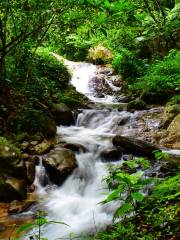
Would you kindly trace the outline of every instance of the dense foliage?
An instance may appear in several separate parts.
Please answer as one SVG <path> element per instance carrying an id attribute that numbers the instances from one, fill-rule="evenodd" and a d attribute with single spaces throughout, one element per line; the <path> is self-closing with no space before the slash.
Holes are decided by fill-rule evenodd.
<path id="1" fill-rule="evenodd" d="M 171 104 L 179 104 L 180 81 L 180 54 L 179 50 L 180 44 L 179 32 L 180 20 L 179 16 L 180 6 L 179 0 L 55 0 L 0 0 L 0 136 L 0 145 L 12 145 L 7 139 L 16 138 L 17 133 L 26 132 L 30 135 L 37 133 L 47 138 L 55 136 L 56 126 L 52 117 L 51 107 L 55 103 L 64 103 L 74 109 L 82 106 L 86 100 L 69 85 L 70 75 L 65 65 L 54 58 L 50 52 L 56 52 L 70 60 L 79 61 L 90 61 L 96 64 L 111 64 L 115 71 L 122 76 L 127 93 L 138 98 L 129 105 L 129 109 L 144 109 L 147 103 L 155 103 L 166 102 L 172 97 Z M 118 223 L 108 231 L 97 235 L 96 239 L 139 239 L 143 240 L 168 239 L 174 240 L 178 233 L 177 227 L 179 187 L 179 174 L 175 172 L 174 176 L 168 176 L 161 182 L 156 183 L 149 197 L 145 198 L 144 192 L 146 185 L 151 183 L 152 179 L 146 179 L 143 171 L 136 171 L 137 166 L 144 170 L 150 163 L 143 159 L 139 159 L 134 162 L 128 161 L 124 164 L 122 169 L 114 169 L 106 180 L 112 192 L 103 203 L 121 199 L 122 195 L 126 194 L 126 198 L 116 211 L 114 219 L 124 218 L 122 223 Z M 126 216 L 135 210 L 137 214 L 130 218 Z"/>

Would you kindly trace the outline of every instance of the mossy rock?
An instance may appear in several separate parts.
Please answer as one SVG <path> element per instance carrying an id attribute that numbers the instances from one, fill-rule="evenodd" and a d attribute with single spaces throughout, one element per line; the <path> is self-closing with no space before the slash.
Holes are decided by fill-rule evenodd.
<path id="1" fill-rule="evenodd" d="M 64 125 L 68 126 L 74 123 L 74 119 L 73 114 L 68 106 L 67 106 L 63 103 L 59 103 L 57 104 L 52 104 L 51 107 L 51 112 L 54 118 L 55 122 L 59 125 Z"/>
<path id="2" fill-rule="evenodd" d="M 128 111 L 133 110 L 143 110 L 147 108 L 146 103 L 142 100 L 141 100 L 138 99 L 134 100 L 128 103 L 127 108 Z"/>
<path id="3" fill-rule="evenodd" d="M 11 144 L 1 144 L 0 147 L 0 164 L 1 166 L 0 171 L 1 175 L 3 173 L 9 176 L 10 176 L 21 179 L 22 178 L 26 178 L 26 169 L 24 164 L 23 157 L 19 150 Z"/>
<path id="4" fill-rule="evenodd" d="M 77 162 L 75 156 L 75 155 L 71 150 L 64 148 L 59 148 L 56 150 L 51 152 L 43 159 L 43 163 L 44 165 L 50 180 L 54 183 L 58 185 L 62 184 L 62 183 L 72 172 L 77 166 Z"/>
<path id="5" fill-rule="evenodd" d="M 174 97 L 166 104 L 165 110 L 164 108 L 163 121 L 163 125 L 166 129 L 172 121 L 180 112 L 180 95 L 178 95 Z"/>
<path id="6" fill-rule="evenodd" d="M 87 97 L 80 93 L 76 91 L 75 87 L 71 86 L 69 86 L 66 90 L 62 91 L 61 92 L 58 97 L 60 102 L 66 104 L 70 109 L 75 110 L 73 109 L 83 108 L 87 108 L 87 107 L 90 102 L 90 101 Z"/>
<path id="7" fill-rule="evenodd" d="M 1 174 L 0 175 L 0 201 L 5 202 L 10 202 L 14 200 L 21 200 L 25 199 L 26 195 L 26 184 L 24 180 L 22 179 L 10 178 L 5 176 Z"/>
<path id="8" fill-rule="evenodd" d="M 167 104 L 169 105 L 166 105 L 163 116 L 163 125 L 165 128 L 169 126 L 170 122 L 171 123 L 175 116 L 176 117 L 180 112 L 180 105 L 176 104 L 176 105 Z"/>
<path id="9" fill-rule="evenodd" d="M 180 114 L 178 114 L 171 123 L 168 128 L 165 135 L 165 138 L 164 138 L 159 142 L 166 147 L 176 149 L 180 149 Z"/>

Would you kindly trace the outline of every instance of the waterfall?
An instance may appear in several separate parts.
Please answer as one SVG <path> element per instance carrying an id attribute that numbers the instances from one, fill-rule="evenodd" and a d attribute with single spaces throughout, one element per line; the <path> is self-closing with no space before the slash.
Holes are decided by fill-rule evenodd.
<path id="1" fill-rule="evenodd" d="M 44 236 L 51 240 L 59 238 L 66 239 L 70 239 L 69 237 L 72 233 L 76 236 L 96 233 L 96 231 L 104 229 L 112 223 L 113 213 L 117 206 L 118 202 L 104 205 L 99 203 L 106 198 L 107 187 L 103 178 L 107 176 L 109 163 L 103 161 L 102 153 L 112 148 L 112 137 L 117 134 L 126 135 L 136 134 L 137 129 L 136 125 L 133 129 L 132 125 L 139 116 L 138 112 L 132 113 L 125 111 L 110 110 L 106 108 L 102 110 L 90 109 L 83 109 L 79 114 L 75 126 L 59 126 L 56 134 L 60 135 L 62 141 L 69 143 L 80 144 L 87 150 L 83 152 L 76 153 L 76 157 L 78 166 L 62 185 L 49 188 L 43 187 L 41 182 L 39 181 L 40 177 L 45 176 L 44 169 L 41 163 L 36 170 L 36 177 L 35 184 L 38 190 L 38 194 L 42 197 L 40 204 L 47 213 L 50 220 L 58 221 L 62 221 L 69 225 L 69 227 L 64 225 L 56 224 L 47 225 L 44 230 Z M 112 87 L 112 96 L 106 95 L 103 97 L 98 98 L 95 91 L 89 87 L 89 81 L 96 73 L 97 67 L 92 64 L 86 63 L 75 63 L 70 61 L 64 60 L 64 62 L 70 69 L 73 74 L 72 76 L 71 83 L 77 90 L 85 95 L 95 102 L 102 103 L 106 105 L 111 104 L 116 104 L 117 101 L 113 93 L 119 90 L 111 83 L 107 84 Z M 120 156 L 116 161 L 110 163 L 117 165 L 121 164 L 123 160 Z M 53 52 L 54 56 L 60 60 L 63 59 Z"/>

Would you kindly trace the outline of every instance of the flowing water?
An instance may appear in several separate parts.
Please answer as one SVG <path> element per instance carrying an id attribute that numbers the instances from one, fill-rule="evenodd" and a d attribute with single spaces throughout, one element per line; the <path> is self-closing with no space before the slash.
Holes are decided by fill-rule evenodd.
<path id="1" fill-rule="evenodd" d="M 125 111 L 110 110 L 106 109 L 101 110 L 91 109 L 84 109 L 79 114 L 75 125 L 67 127 L 61 126 L 58 127 L 58 133 L 63 141 L 70 143 L 80 144 L 84 146 L 87 152 L 82 152 L 76 153 L 76 157 L 78 166 L 65 182 L 59 187 L 55 186 L 48 189 L 42 186 L 39 180 L 44 173 L 44 169 L 42 165 L 37 167 L 35 184 L 37 188 L 38 194 L 42 197 L 41 204 L 42 208 L 47 212 L 49 220 L 62 221 L 71 227 L 57 224 L 48 225 L 45 229 L 44 235 L 51 240 L 58 238 L 69 239 L 68 235 L 74 232 L 75 236 L 94 233 L 98 230 L 106 228 L 112 221 L 113 213 L 117 203 L 108 205 L 99 204 L 106 196 L 107 189 L 103 179 L 108 173 L 108 164 L 103 161 L 102 155 L 103 151 L 112 148 L 112 138 L 119 130 L 119 125 L 122 121 L 126 121 L 125 127 L 121 128 L 121 135 L 130 135 L 132 130 L 132 124 L 139 114 Z M 96 73 L 97 67 L 88 63 L 74 63 L 69 61 L 65 61 L 73 73 L 71 84 L 75 86 L 77 90 L 87 96 L 92 101 L 105 104 L 116 104 L 116 99 L 114 95 L 101 98 L 95 97 L 95 92 L 89 86 L 89 81 Z M 120 158 L 111 164 L 120 164 L 123 160 Z M 111 84 L 112 92 L 118 89 Z M 61 60 L 57 54 L 52 54 L 56 57 Z"/>
<path id="2" fill-rule="evenodd" d="M 100 229 L 104 229 L 108 225 L 112 223 L 112 218 L 115 205 L 107 205 L 98 204 L 106 197 L 105 193 L 107 189 L 103 179 L 108 174 L 107 169 L 107 164 L 102 161 L 101 153 L 106 150 L 112 147 L 112 137 L 117 131 L 118 122 L 123 119 L 130 118 L 132 114 L 125 111 L 121 112 L 108 110 L 94 110 L 82 110 L 77 117 L 76 125 L 68 127 L 60 126 L 58 128 L 58 134 L 60 134 L 62 140 L 71 143 L 80 144 L 84 146 L 87 152 L 81 152 L 76 154 L 76 158 L 78 163 L 78 167 L 64 183 L 59 187 L 55 187 L 47 191 L 41 185 L 39 181 L 39 176 L 43 174 L 44 170 L 42 166 L 37 166 L 37 176 L 35 182 L 38 192 L 42 197 L 42 206 L 48 213 L 48 218 L 58 221 L 62 221 L 69 225 L 70 227 L 55 224 L 49 225 L 45 228 L 45 236 L 49 239 L 55 239 L 61 237 L 68 240 L 68 234 L 73 232 L 76 235 L 92 233 Z M 94 97 L 92 88 L 91 90 L 88 83 L 90 79 L 96 73 L 96 66 L 86 63 L 73 63 L 69 61 L 65 63 L 68 64 L 73 73 L 71 84 L 75 86 L 77 90 L 87 96 L 92 100 L 96 102 L 110 103 L 114 103 L 114 97 L 105 96 L 104 98 L 98 99 Z M 118 158 L 116 163 L 121 160 Z"/>

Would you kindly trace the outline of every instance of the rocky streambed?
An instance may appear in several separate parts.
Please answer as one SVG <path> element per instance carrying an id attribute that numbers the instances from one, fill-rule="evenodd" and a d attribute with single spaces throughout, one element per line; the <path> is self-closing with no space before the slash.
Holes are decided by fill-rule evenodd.
<path id="1" fill-rule="evenodd" d="M 153 160 L 152 150 L 171 148 L 180 149 L 179 140 L 179 112 L 174 113 L 173 107 L 168 111 L 169 106 L 163 107 L 146 106 L 138 99 L 130 99 L 123 92 L 124 84 L 121 78 L 113 73 L 112 68 L 96 66 L 88 63 L 76 63 L 64 60 L 73 73 L 71 84 L 91 100 L 86 109 L 81 109 L 74 115 L 67 106 L 62 104 L 53 106 L 53 114 L 58 126 L 56 139 L 46 140 L 40 137 L 28 142 L 25 135 L 20 138 L 19 145 L 23 152 L 23 154 L 8 146 L 1 146 L 1 154 L 0 159 L 3 172 L 0 182 L 0 201 L 5 203 L 0 205 L 0 215 L 2 219 L 0 225 L 0 239 L 8 239 L 12 230 L 8 222 L 14 223 L 28 221 L 36 210 L 42 209 L 46 211 L 49 219 L 65 222 L 70 225 L 70 229 L 64 226 L 47 226 L 45 230 L 45 236 L 52 240 L 58 237 L 66 237 L 71 232 L 78 234 L 93 232 L 98 229 L 103 229 L 112 223 L 112 217 L 115 206 L 107 206 L 96 205 L 104 199 L 103 193 L 106 186 L 101 179 L 108 174 L 107 167 L 109 163 L 117 165 L 134 156 L 147 156 Z M 162 167 L 152 168 L 151 174 L 164 177 L 174 161 L 164 162 Z M 179 160 L 179 151 L 169 151 L 173 159 Z M 55 54 L 53 55 L 59 59 L 61 58 Z"/>

